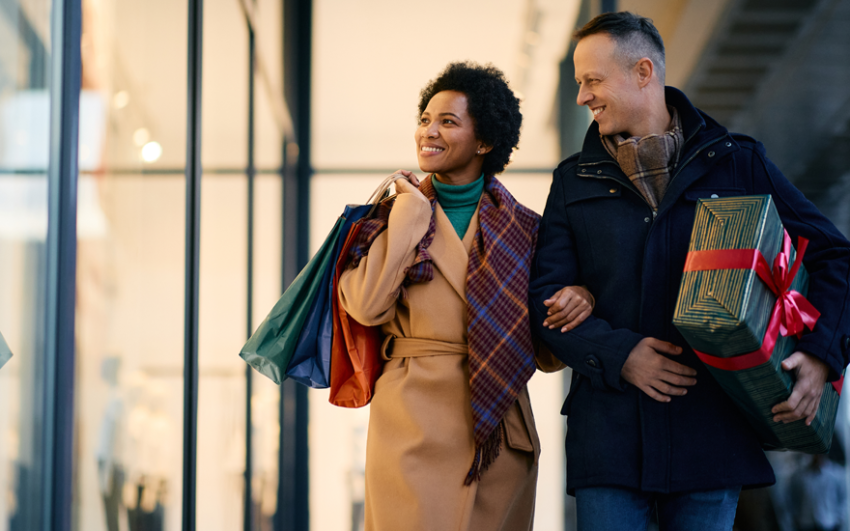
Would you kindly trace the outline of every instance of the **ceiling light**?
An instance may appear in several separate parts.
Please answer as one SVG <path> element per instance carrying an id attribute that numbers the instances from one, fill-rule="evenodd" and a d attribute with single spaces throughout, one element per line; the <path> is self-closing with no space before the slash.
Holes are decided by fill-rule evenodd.
<path id="1" fill-rule="evenodd" d="M 115 109 L 119 110 L 122 109 L 128 105 L 130 100 L 129 92 L 123 90 L 114 94 L 112 102 Z"/>
<path id="2" fill-rule="evenodd" d="M 146 162 L 151 163 L 157 161 L 161 157 L 162 153 L 162 149 L 161 145 L 157 142 L 150 142 L 145 144 L 141 151 L 142 159 Z"/>

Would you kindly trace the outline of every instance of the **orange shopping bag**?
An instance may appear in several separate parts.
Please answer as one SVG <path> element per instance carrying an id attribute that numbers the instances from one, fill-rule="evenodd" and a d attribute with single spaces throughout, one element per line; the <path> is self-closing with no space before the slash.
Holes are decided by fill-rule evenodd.
<path id="1" fill-rule="evenodd" d="M 371 400 L 376 380 L 380 376 L 383 366 L 380 352 L 382 341 L 380 327 L 368 327 L 359 323 L 349 316 L 339 302 L 338 281 L 343 270 L 351 246 L 363 225 L 358 221 L 351 227 L 337 260 L 332 289 L 333 334 L 331 355 L 330 402 L 340 407 L 357 408 L 367 405 Z"/>

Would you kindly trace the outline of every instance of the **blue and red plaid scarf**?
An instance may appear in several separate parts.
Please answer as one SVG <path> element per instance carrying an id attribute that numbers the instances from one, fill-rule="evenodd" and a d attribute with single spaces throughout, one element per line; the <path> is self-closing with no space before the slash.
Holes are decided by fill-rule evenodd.
<path id="1" fill-rule="evenodd" d="M 502 441 L 500 422 L 535 371 L 535 366 L 528 308 L 528 289 L 530 270 L 540 217 L 534 212 L 520 204 L 494 176 L 487 176 L 479 211 L 479 226 L 469 258 L 467 286 L 468 339 L 471 400 L 476 451 L 474 461 L 464 483 L 471 484 L 498 457 Z M 431 202 L 432 214 L 428 230 L 418 245 L 415 261 L 406 271 L 405 285 L 430 281 L 433 277 L 433 265 L 427 249 L 433 240 L 436 229 L 434 212 L 437 200 L 430 176 L 421 181 L 419 189 Z M 358 239 L 354 242 L 349 259 L 354 268 L 365 255 L 375 239 L 386 227 L 395 196 L 381 202 L 375 217 L 364 222 Z"/>

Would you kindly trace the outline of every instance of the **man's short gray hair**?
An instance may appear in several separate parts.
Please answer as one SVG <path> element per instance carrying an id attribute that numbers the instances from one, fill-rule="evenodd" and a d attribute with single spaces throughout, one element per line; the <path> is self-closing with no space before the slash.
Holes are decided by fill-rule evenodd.
<path id="1" fill-rule="evenodd" d="M 626 71 L 630 70 L 639 60 L 645 57 L 649 58 L 653 63 L 657 78 L 663 87 L 665 80 L 665 50 L 663 40 L 651 20 L 629 12 L 617 12 L 598 15 L 573 34 L 573 38 L 577 41 L 594 34 L 603 33 L 610 35 L 617 45 L 617 55 Z"/>

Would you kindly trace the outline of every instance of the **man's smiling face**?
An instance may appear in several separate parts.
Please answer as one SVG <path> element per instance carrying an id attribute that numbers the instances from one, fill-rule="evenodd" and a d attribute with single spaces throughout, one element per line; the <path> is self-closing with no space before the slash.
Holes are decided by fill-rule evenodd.
<path id="1" fill-rule="evenodd" d="M 622 132 L 627 137 L 632 135 L 636 129 L 640 129 L 640 122 L 643 114 L 642 109 L 641 87 L 633 69 L 626 70 L 617 51 L 617 44 L 608 34 L 600 33 L 585 37 L 578 42 L 574 54 L 576 81 L 579 85 L 577 104 L 589 107 L 602 135 L 611 135 Z"/>

